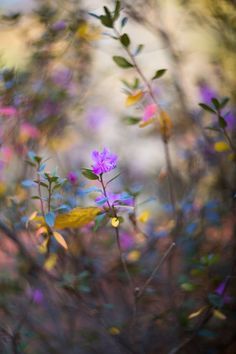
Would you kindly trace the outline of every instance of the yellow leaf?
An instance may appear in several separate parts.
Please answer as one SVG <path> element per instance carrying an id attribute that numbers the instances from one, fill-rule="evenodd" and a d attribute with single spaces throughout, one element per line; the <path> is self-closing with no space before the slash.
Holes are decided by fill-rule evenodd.
<path id="1" fill-rule="evenodd" d="M 143 92 L 140 90 L 135 93 L 128 96 L 127 97 L 125 102 L 125 106 L 128 107 L 135 104 L 141 100 L 143 96 Z"/>
<path id="2" fill-rule="evenodd" d="M 139 260 L 141 255 L 141 252 L 137 250 L 132 250 L 134 251 L 129 252 L 127 256 L 127 260 L 130 262 L 135 262 Z"/>
<path id="3" fill-rule="evenodd" d="M 28 226 L 29 222 L 35 219 L 37 215 L 37 211 L 34 211 L 29 217 L 27 221 L 26 222 L 26 226 L 28 229 Z"/>
<path id="4" fill-rule="evenodd" d="M 191 319 L 197 317 L 205 310 L 207 306 L 205 306 L 201 308 L 197 311 L 192 313 L 188 316 L 188 319 Z"/>
<path id="5" fill-rule="evenodd" d="M 49 241 L 49 237 L 47 237 L 42 243 L 42 244 L 38 246 L 38 249 L 39 253 L 44 254 L 47 252 L 47 246 Z"/>
<path id="6" fill-rule="evenodd" d="M 77 207 L 65 214 L 61 214 L 56 217 L 55 224 L 55 229 L 74 228 L 81 227 L 85 225 L 94 220 L 97 215 L 100 211 L 100 208 L 94 207 L 87 207 L 85 208 Z"/>
<path id="7" fill-rule="evenodd" d="M 100 208 L 96 207 L 87 207 L 83 208 L 81 207 L 77 207 L 66 213 L 57 215 L 55 221 L 54 229 L 76 228 L 85 226 L 85 225 L 94 220 L 97 215 L 100 211 Z M 45 225 L 45 221 L 44 221 L 43 217 L 36 217 L 34 220 L 42 224 L 43 225 Z"/>
<path id="8" fill-rule="evenodd" d="M 115 217 L 114 216 L 111 220 L 111 225 L 115 228 L 117 228 L 119 225 L 119 219 Z"/>
<path id="9" fill-rule="evenodd" d="M 167 112 L 161 110 L 160 112 L 159 121 L 159 127 L 161 134 L 165 139 L 169 139 L 173 126 L 171 119 L 167 113 Z"/>
<path id="10" fill-rule="evenodd" d="M 120 333 L 120 329 L 116 327 L 112 326 L 114 327 L 110 327 L 109 329 L 109 333 L 112 335 L 119 335 Z"/>
<path id="11" fill-rule="evenodd" d="M 220 310 L 214 309 L 213 313 L 214 317 L 215 317 L 221 320 L 226 320 L 226 317 Z"/>
<path id="12" fill-rule="evenodd" d="M 57 260 L 57 256 L 54 252 L 53 254 L 51 254 L 45 262 L 44 264 L 44 268 L 49 271 L 56 265 Z"/>
<path id="13" fill-rule="evenodd" d="M 29 216 L 28 220 L 30 221 L 34 220 L 37 215 L 37 213 L 39 212 L 35 211 Z"/>
<path id="14" fill-rule="evenodd" d="M 148 120 L 144 120 L 140 121 L 139 126 L 141 128 L 143 128 L 151 124 L 155 121 L 155 118 L 151 117 L 153 118 L 149 118 Z"/>
<path id="15" fill-rule="evenodd" d="M 5 183 L 1 181 L 0 184 L 0 196 L 3 196 L 5 194 L 7 187 L 6 189 L 6 184 Z"/>
<path id="16" fill-rule="evenodd" d="M 214 147 L 215 151 L 219 152 L 223 152 L 231 150 L 230 149 L 230 148 L 227 143 L 223 141 L 218 141 L 220 142 L 216 142 L 214 145 Z"/>
<path id="17" fill-rule="evenodd" d="M 144 223 L 145 223 L 149 220 L 150 216 L 150 212 L 147 210 L 144 211 L 139 215 L 138 220 L 139 222 Z"/>
<path id="18" fill-rule="evenodd" d="M 61 246 L 67 250 L 68 248 L 67 244 L 65 240 L 61 234 L 57 232 L 54 231 L 53 234 L 56 240 Z"/>

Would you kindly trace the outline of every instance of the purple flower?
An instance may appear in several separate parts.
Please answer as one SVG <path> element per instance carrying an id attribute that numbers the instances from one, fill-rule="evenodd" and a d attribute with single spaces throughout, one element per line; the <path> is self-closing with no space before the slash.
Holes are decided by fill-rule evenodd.
<path id="1" fill-rule="evenodd" d="M 224 281 L 221 282 L 215 290 L 215 293 L 220 296 L 222 297 L 224 303 L 227 304 L 231 303 L 233 300 L 234 299 L 230 296 L 226 294 L 225 294 L 229 280 L 228 276 Z"/>
<path id="2" fill-rule="evenodd" d="M 69 173 L 68 171 L 67 177 L 71 184 L 76 184 L 78 180 L 78 178 L 76 172 L 72 171 L 70 171 Z"/>
<path id="3" fill-rule="evenodd" d="M 72 74 L 71 70 L 65 67 L 60 69 L 55 70 L 52 74 L 52 81 L 57 85 L 61 87 L 67 89 L 69 85 L 71 82 L 72 78 Z"/>
<path id="4" fill-rule="evenodd" d="M 110 153 L 108 149 L 104 148 L 102 152 L 94 151 L 92 153 L 92 158 L 94 162 L 94 163 L 92 166 L 92 170 L 95 174 L 100 175 L 100 174 L 108 172 L 116 168 L 118 158 L 117 155 Z"/>
<path id="5" fill-rule="evenodd" d="M 209 86 L 205 83 L 201 83 L 200 86 L 200 95 L 203 102 L 207 104 L 211 104 L 211 102 L 212 98 L 217 97 L 217 93 Z"/>
<path id="6" fill-rule="evenodd" d="M 41 304 L 44 298 L 43 292 L 39 289 L 35 289 L 30 291 L 31 298 L 33 302 L 34 303 L 38 305 Z"/>
<path id="7" fill-rule="evenodd" d="M 231 130 L 233 130 L 235 128 L 236 124 L 236 117 L 231 111 L 227 113 L 226 113 L 224 117 L 227 123 L 227 128 Z"/>
<path id="8" fill-rule="evenodd" d="M 217 288 L 215 289 L 215 293 L 216 293 L 220 296 L 222 296 L 224 294 L 226 286 L 228 282 L 227 278 L 226 280 L 225 280 L 219 284 Z"/>
<path id="9" fill-rule="evenodd" d="M 108 117 L 108 112 L 102 107 L 98 107 L 91 107 L 86 113 L 86 122 L 87 126 L 91 129 L 96 130 L 100 129 L 105 121 L 106 121 Z"/>
<path id="10" fill-rule="evenodd" d="M 132 235 L 131 235 L 127 233 L 122 233 L 120 238 L 121 246 L 123 250 L 127 250 L 133 247 L 135 243 L 133 238 Z"/>
<path id="11" fill-rule="evenodd" d="M 96 198 L 95 201 L 97 204 L 102 205 L 109 201 L 110 204 L 116 206 L 123 206 L 121 205 L 129 206 L 133 206 L 134 204 L 134 199 L 132 196 L 125 192 L 121 192 L 123 193 L 117 193 L 115 194 L 111 193 L 107 193 L 107 199 L 103 194 Z"/>
<path id="12" fill-rule="evenodd" d="M 65 29 L 66 28 L 66 24 L 65 21 L 61 20 L 56 22 L 52 25 L 52 29 L 55 31 L 61 31 Z"/>

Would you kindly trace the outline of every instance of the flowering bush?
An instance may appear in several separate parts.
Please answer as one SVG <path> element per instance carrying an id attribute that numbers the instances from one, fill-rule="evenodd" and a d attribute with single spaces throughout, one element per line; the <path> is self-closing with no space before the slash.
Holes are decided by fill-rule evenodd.
<path id="1" fill-rule="evenodd" d="M 181 59 L 176 53 L 169 34 L 145 17 L 143 8 L 128 2 L 117 0 L 112 8 L 106 6 L 98 11 L 87 13 L 81 6 L 69 1 L 63 8 L 52 4 L 38 6 L 34 12 L 41 32 L 35 41 L 27 69 L 17 71 L 5 67 L 1 69 L 0 104 L 0 197 L 1 201 L 0 224 L 1 247 L 0 298 L 2 318 L 0 344 L 0 353 L 159 353 L 235 353 L 235 197 L 235 163 L 236 159 L 234 97 L 228 97 L 207 82 L 200 80 L 198 89 L 199 103 L 190 108 L 179 77 L 174 75 L 165 80 L 171 70 L 160 67 L 150 75 L 147 63 L 140 65 L 145 45 L 136 42 L 129 33 L 129 17 L 158 33 L 171 52 L 174 67 L 180 65 Z M 85 100 L 92 74 L 91 47 L 100 37 L 103 32 L 123 50 L 122 56 L 111 44 L 113 63 L 126 75 L 122 82 L 125 99 L 125 116 L 121 121 L 125 140 L 116 132 L 114 145 L 96 140 L 102 130 L 109 136 L 109 109 Z M 159 144 L 158 154 L 163 157 L 159 167 L 145 171 L 142 163 L 139 173 L 132 168 L 131 143 L 134 130 L 136 135 L 134 158 L 138 157 L 152 139 Z M 6 16 L 5 20 L 11 27 L 20 15 Z M 150 12 L 151 1 L 139 3 Z M 72 148 L 73 133 L 78 145 Z M 83 125 L 81 110 L 86 112 Z M 197 11 L 191 1 L 191 11 Z M 173 81 L 174 93 L 168 80 Z"/>

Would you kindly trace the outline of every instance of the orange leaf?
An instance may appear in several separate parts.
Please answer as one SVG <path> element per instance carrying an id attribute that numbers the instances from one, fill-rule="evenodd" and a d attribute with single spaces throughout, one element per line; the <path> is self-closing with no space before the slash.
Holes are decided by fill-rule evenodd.
<path id="1" fill-rule="evenodd" d="M 159 127 L 162 137 L 166 140 L 168 140 L 171 134 L 171 133 L 173 126 L 171 119 L 167 113 L 168 112 L 162 111 L 160 113 L 159 119 L 159 123 L 160 129 Z"/>

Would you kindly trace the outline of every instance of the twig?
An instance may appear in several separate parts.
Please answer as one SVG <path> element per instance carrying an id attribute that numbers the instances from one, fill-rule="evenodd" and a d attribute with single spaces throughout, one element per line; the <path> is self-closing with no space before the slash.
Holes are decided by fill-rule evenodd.
<path id="1" fill-rule="evenodd" d="M 115 232 L 117 245 L 118 247 L 120 259 L 125 273 L 132 288 L 133 288 L 133 282 L 128 269 L 121 247 L 120 241 L 119 226 L 117 227 L 115 227 Z M 107 204 L 109 209 L 111 213 L 114 218 L 118 218 L 115 208 L 110 204 L 108 196 L 106 190 L 106 186 L 104 183 L 102 174 L 100 174 L 100 176 L 99 180 L 101 184 L 105 198 L 107 198 Z"/>
<path id="2" fill-rule="evenodd" d="M 156 266 L 149 277 L 146 281 L 141 289 L 137 291 L 136 298 L 136 299 L 140 299 L 143 294 L 145 290 L 153 279 L 156 274 L 159 270 L 162 265 L 170 254 L 172 250 L 176 245 L 175 241 L 174 243 L 173 241 L 166 251 L 162 257 L 160 261 Z"/>

